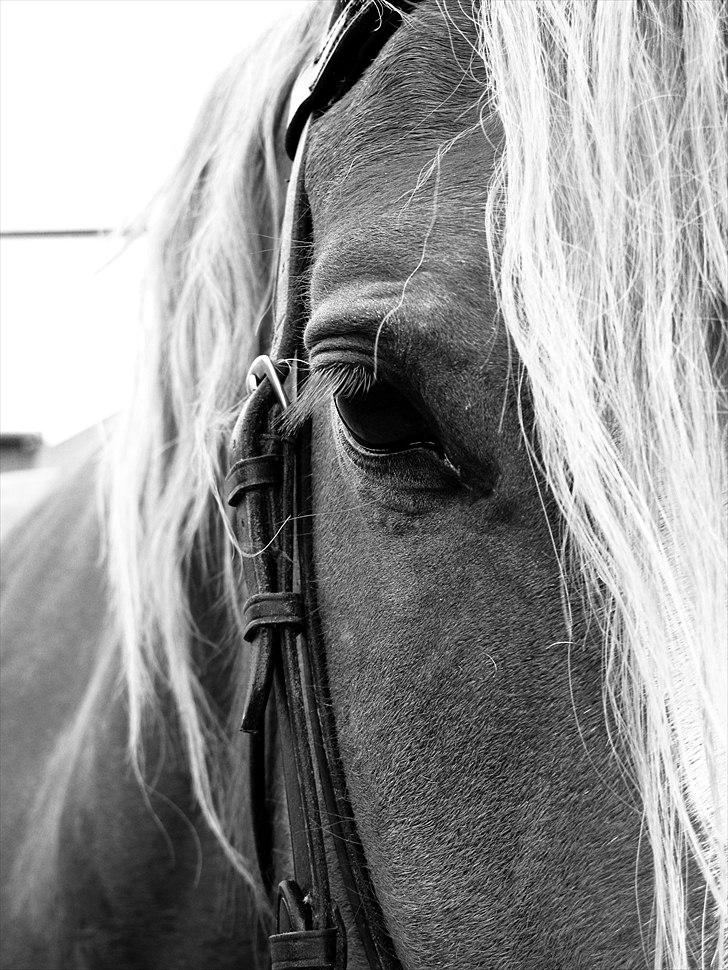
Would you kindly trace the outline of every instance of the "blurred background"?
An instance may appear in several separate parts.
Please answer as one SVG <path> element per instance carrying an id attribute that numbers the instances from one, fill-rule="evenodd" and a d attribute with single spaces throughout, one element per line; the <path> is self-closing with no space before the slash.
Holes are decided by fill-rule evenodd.
<path id="1" fill-rule="evenodd" d="M 3 531 L 12 525 L 19 509 L 46 490 L 61 462 L 103 434 L 103 421 L 122 407 L 130 392 L 146 253 L 144 236 L 131 244 L 114 230 L 142 221 L 144 209 L 176 164 L 206 92 L 227 63 L 277 20 L 292 15 L 302 0 L 0 0 L 0 477 Z"/>

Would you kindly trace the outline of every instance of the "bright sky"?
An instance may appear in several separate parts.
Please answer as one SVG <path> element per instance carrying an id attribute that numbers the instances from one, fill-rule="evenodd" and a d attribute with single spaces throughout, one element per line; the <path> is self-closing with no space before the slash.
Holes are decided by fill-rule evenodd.
<path id="1" fill-rule="evenodd" d="M 253 42 L 264 28 L 301 7 L 302 0 L 142 0 L 2 0 L 0 7 L 0 113 L 3 134 L 0 143 L 0 216 L 4 230 L 117 224 L 139 211 L 174 165 L 207 90 L 230 60 Z"/>
<path id="2" fill-rule="evenodd" d="M 253 43 L 265 27 L 301 8 L 299 0 L 0 0 L 0 221 L 3 230 L 94 228 L 117 226 L 137 216 L 169 173 L 182 151 L 195 115 L 215 77 L 238 52 Z M 119 246 L 107 240 L 3 240 L 0 250 L 0 425 L 3 431 L 41 431 L 49 442 L 59 441 L 120 408 L 128 391 L 144 253 L 138 244 L 104 270 Z"/>

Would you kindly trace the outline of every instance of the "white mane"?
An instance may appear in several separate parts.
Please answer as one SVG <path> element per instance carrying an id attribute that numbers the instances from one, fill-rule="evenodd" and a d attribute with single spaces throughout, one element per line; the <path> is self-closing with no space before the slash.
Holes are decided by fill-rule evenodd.
<path id="1" fill-rule="evenodd" d="M 214 778 L 229 735 L 215 717 L 192 661 L 192 644 L 197 632 L 190 600 L 190 572 L 193 562 L 203 578 L 223 586 L 233 636 L 243 630 L 238 612 L 239 577 L 233 574 L 217 488 L 224 475 L 224 447 L 245 393 L 243 383 L 248 364 L 258 352 L 258 332 L 271 302 L 285 189 L 286 168 L 282 141 L 291 86 L 317 45 L 326 8 L 305 8 L 301 22 L 274 27 L 256 46 L 233 63 L 217 83 L 201 111 L 183 160 L 163 192 L 152 221 L 156 229 L 145 346 L 139 364 L 133 405 L 115 438 L 109 464 L 108 554 L 110 583 L 121 641 L 129 707 L 130 749 L 135 766 L 142 755 L 143 718 L 154 710 L 159 687 L 168 691 L 176 707 L 196 796 L 211 827 L 237 868 L 247 876 L 244 860 L 233 850 L 223 819 L 224 811 Z"/>
<path id="2" fill-rule="evenodd" d="M 686 929 L 686 857 L 695 860 L 706 882 L 704 944 L 724 959 L 726 920 L 726 843 L 727 605 L 725 316 L 728 303 L 728 120 L 725 7 L 717 3 L 489 3 L 482 13 L 482 48 L 506 138 L 500 176 L 490 195 L 489 225 L 494 272 L 505 322 L 528 376 L 535 404 L 541 464 L 563 515 L 569 549 L 582 576 L 591 610 L 603 629 L 608 696 L 643 804 L 644 823 L 654 857 L 656 967 L 686 968 L 692 961 Z"/>

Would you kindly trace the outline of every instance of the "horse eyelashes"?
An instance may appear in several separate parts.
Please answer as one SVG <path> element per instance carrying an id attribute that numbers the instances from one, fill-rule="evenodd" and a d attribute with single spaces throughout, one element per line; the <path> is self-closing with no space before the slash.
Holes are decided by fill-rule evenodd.
<path id="1" fill-rule="evenodd" d="M 372 370 L 361 364 L 330 363 L 312 368 L 300 396 L 283 415 L 282 423 L 285 433 L 293 435 L 317 409 L 333 400 L 340 420 L 353 442 L 371 453 L 386 453 L 413 447 L 425 447 L 439 452 L 438 440 L 430 424 L 421 412 L 395 384 L 385 380 L 377 380 Z"/>
<path id="2" fill-rule="evenodd" d="M 294 435 L 302 425 L 309 419 L 319 407 L 342 395 L 353 398 L 365 396 L 376 382 L 373 372 L 361 364 L 342 364 L 328 364 L 311 370 L 300 395 L 291 405 L 282 416 L 281 425 L 286 434 Z"/>

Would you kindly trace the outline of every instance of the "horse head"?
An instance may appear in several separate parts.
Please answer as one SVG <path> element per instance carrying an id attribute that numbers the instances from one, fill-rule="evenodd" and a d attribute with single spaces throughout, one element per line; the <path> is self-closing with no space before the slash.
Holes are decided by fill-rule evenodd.
<path id="1" fill-rule="evenodd" d="M 282 770 L 271 709 L 251 747 L 236 732 L 252 667 L 259 699 L 278 675 L 257 667 L 295 643 L 294 633 L 249 634 L 239 552 L 254 572 L 272 548 L 289 571 L 292 520 L 305 545 L 300 583 L 322 667 L 295 660 L 288 673 L 305 681 L 291 720 L 309 718 L 312 750 L 335 739 L 334 802 L 314 778 L 304 798 L 326 802 L 316 829 L 349 940 L 349 966 L 363 970 L 370 958 L 335 845 L 354 834 L 364 862 L 358 899 L 374 916 L 380 966 L 407 968 L 680 967 L 722 951 L 725 922 L 725 455 L 726 158 L 725 7 L 720 4 L 596 3 L 353 3 L 349 13 L 375 15 L 372 31 L 397 23 L 344 89 L 314 107 L 292 178 L 284 142 L 291 92 L 326 36 L 329 6 L 318 4 L 227 73 L 210 98 L 158 218 L 156 318 L 134 408 L 120 433 L 109 519 L 110 564 L 132 749 L 137 758 L 162 695 L 199 812 L 232 869 L 247 880 L 268 933 L 274 883 L 291 876 L 291 845 L 301 834 L 283 810 Z M 234 537 L 223 493 L 227 444 L 240 412 L 247 366 L 262 351 L 275 359 L 234 435 L 242 434 L 276 379 L 293 400 L 281 415 L 274 406 L 256 434 L 268 450 L 255 468 L 257 488 L 295 448 L 306 458 L 296 486 L 307 505 L 274 509 L 272 533 Z M 288 285 L 272 299 L 281 250 Z M 301 624 L 296 599 L 276 619 Z M 294 210 L 285 223 L 283 201 L 289 176 Z M 293 696 L 280 689 L 278 714 Z"/>

